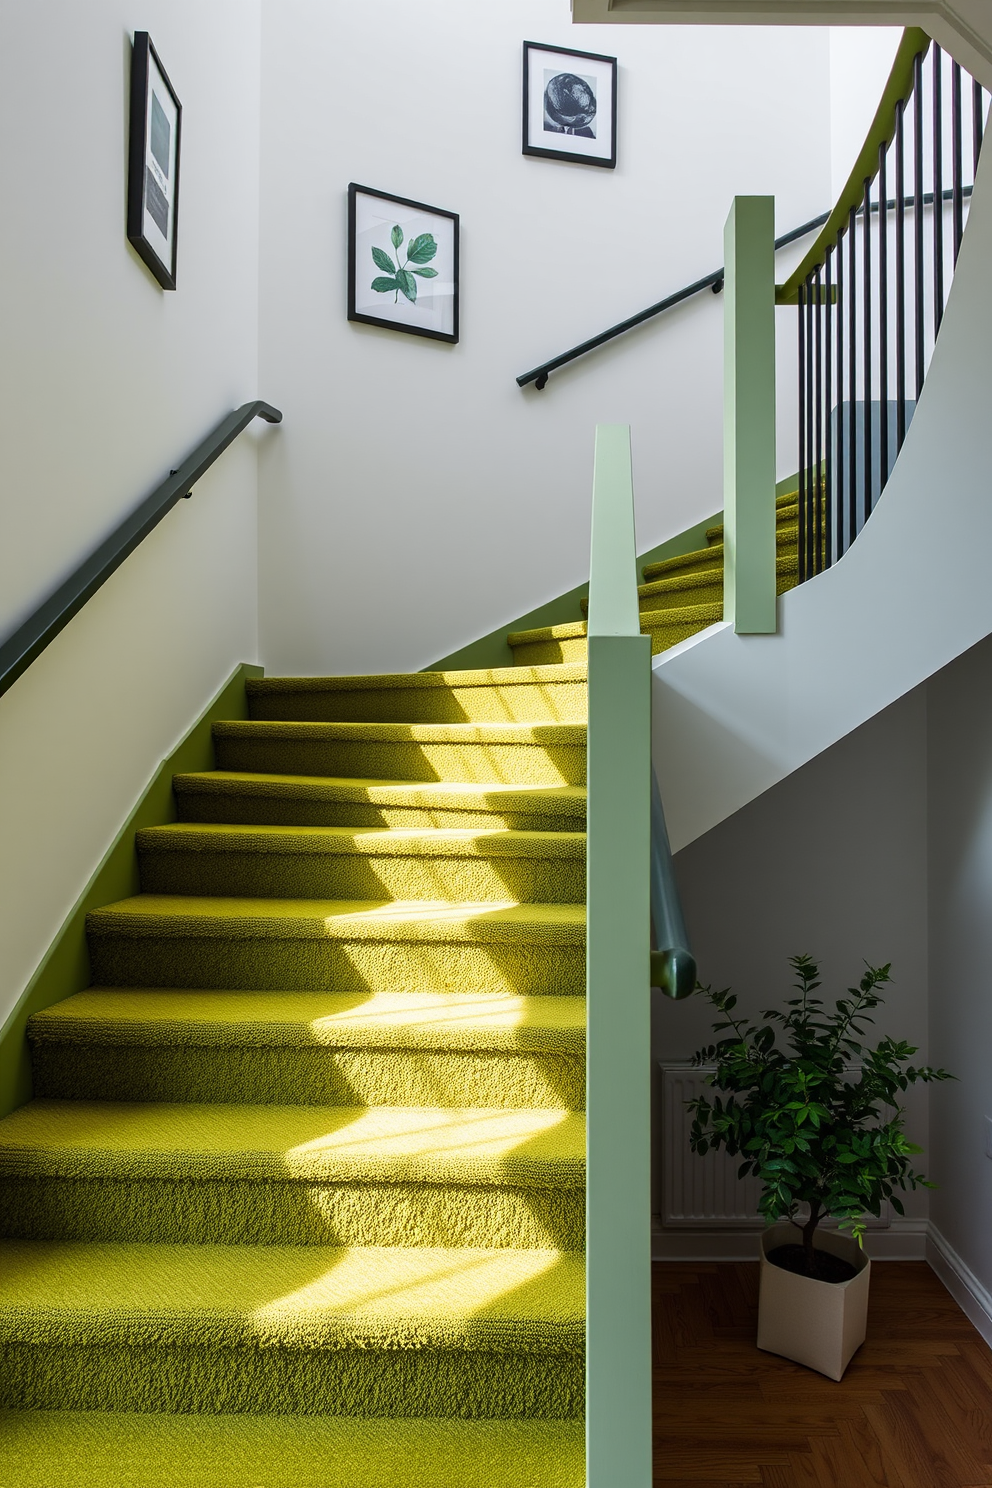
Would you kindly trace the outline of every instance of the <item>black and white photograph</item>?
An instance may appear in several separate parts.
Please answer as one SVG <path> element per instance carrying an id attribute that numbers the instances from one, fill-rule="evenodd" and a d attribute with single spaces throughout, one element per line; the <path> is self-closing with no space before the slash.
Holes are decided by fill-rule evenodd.
<path id="1" fill-rule="evenodd" d="M 616 166 L 617 64 L 616 58 L 526 41 L 523 50 L 523 154 L 579 162 L 611 168 Z"/>
<path id="2" fill-rule="evenodd" d="M 147 32 L 135 32 L 132 55 L 127 220 L 127 237 L 164 290 L 175 290 L 176 284 L 181 105 Z"/>
<path id="3" fill-rule="evenodd" d="M 353 183 L 348 187 L 348 320 L 452 343 L 459 340 L 459 216 L 455 213 Z"/>

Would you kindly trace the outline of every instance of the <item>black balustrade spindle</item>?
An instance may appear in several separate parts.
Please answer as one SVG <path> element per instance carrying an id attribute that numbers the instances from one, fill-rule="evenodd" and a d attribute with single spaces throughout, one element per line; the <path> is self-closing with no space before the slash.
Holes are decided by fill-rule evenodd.
<path id="1" fill-rule="evenodd" d="M 798 571 L 798 583 L 804 582 L 808 576 L 805 564 L 805 507 L 807 476 L 806 397 L 805 310 L 805 284 L 800 284 L 798 291 L 798 397 L 799 461 L 797 549 Z"/>
<path id="2" fill-rule="evenodd" d="M 983 92 L 981 84 L 977 80 L 973 80 L 973 171 L 977 172 L 979 158 L 982 144 L 983 130 Z"/>
<path id="3" fill-rule="evenodd" d="M 872 428 L 872 336 L 871 221 L 870 178 L 866 178 L 864 185 L 863 208 L 863 298 L 864 324 L 862 333 L 864 381 L 863 412 L 864 479 L 863 484 L 863 521 L 867 520 L 872 508 L 872 461 L 873 451 Z"/>
<path id="4" fill-rule="evenodd" d="M 904 103 L 901 99 L 896 108 L 895 160 L 896 225 L 895 234 L 895 309 L 896 321 L 895 344 L 896 368 L 896 435 L 897 453 L 902 447 L 906 432 L 906 299 L 905 276 L 905 155 Z"/>
<path id="5" fill-rule="evenodd" d="M 807 578 L 816 572 L 814 564 L 814 511 L 816 483 L 818 476 L 814 463 L 814 422 L 815 410 L 814 387 L 814 340 L 813 327 L 814 305 L 814 279 L 812 275 L 807 278 L 806 321 L 807 455 L 807 463 L 810 468 L 807 482 L 806 501 L 805 543 L 806 551 L 805 563 Z"/>
<path id="6" fill-rule="evenodd" d="M 849 215 L 848 234 L 849 240 L 848 335 L 849 381 L 849 441 L 848 456 L 849 470 L 847 547 L 853 542 L 856 534 L 857 472 L 857 429 L 856 420 L 857 386 L 857 278 L 856 210 L 852 205 Z"/>
<path id="7" fill-rule="evenodd" d="M 889 359 L 888 306 L 888 253 L 887 142 L 883 141 L 879 147 L 878 196 L 879 201 L 878 222 L 879 237 L 878 250 L 879 312 L 879 396 L 880 418 L 879 441 L 880 491 L 884 487 L 889 473 L 888 367 Z"/>
<path id="8" fill-rule="evenodd" d="M 824 375 L 825 385 L 824 408 L 824 461 L 822 497 L 823 505 L 823 542 L 821 567 L 830 567 L 833 556 L 832 533 L 832 512 L 833 508 L 832 489 L 831 415 L 832 405 L 832 333 L 833 311 L 832 276 L 832 246 L 826 249 L 824 275 L 825 282 L 824 323 L 825 344 L 824 349 Z"/>
<path id="9" fill-rule="evenodd" d="M 814 325 L 814 447 L 815 461 L 813 522 L 813 573 L 821 571 L 822 565 L 822 490 L 821 486 L 823 466 L 822 429 L 822 345 L 823 293 L 822 272 L 818 266 L 815 274 Z"/>
<path id="10" fill-rule="evenodd" d="M 914 118 L 913 141 L 914 165 L 914 189 L 915 319 L 915 365 L 916 377 L 915 394 L 917 401 L 921 393 L 925 372 L 925 337 L 924 326 L 925 304 L 924 276 L 925 272 L 924 249 L 923 65 L 923 53 L 919 52 L 915 60 L 914 69 Z"/>
<path id="11" fill-rule="evenodd" d="M 960 64 L 953 62 L 951 72 L 952 148 L 952 207 L 953 229 L 953 261 L 956 266 L 963 231 L 963 142 L 962 119 L 962 96 L 961 92 L 962 72 Z"/>
<path id="12" fill-rule="evenodd" d="M 935 339 L 939 330 L 944 308 L 943 268 L 944 211 L 943 206 L 943 145 L 942 122 L 942 49 L 934 42 L 933 49 L 932 147 L 933 151 L 933 276 L 934 294 L 933 317 Z"/>
<path id="13" fill-rule="evenodd" d="M 836 531 L 836 554 L 839 558 L 845 552 L 844 533 L 845 488 L 844 431 L 843 407 L 844 403 L 844 235 L 843 231 L 838 235 L 836 269 L 837 281 L 837 307 L 836 330 L 837 368 L 836 457 L 836 498 L 835 509 Z"/>

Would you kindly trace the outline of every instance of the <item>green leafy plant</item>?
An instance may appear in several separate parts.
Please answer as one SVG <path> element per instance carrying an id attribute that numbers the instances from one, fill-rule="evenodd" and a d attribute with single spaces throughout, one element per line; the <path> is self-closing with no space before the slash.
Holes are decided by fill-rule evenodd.
<path id="1" fill-rule="evenodd" d="M 375 265 L 385 273 L 373 279 L 370 288 L 379 293 L 394 292 L 394 304 L 398 302 L 398 296 L 401 291 L 409 302 L 416 303 L 418 290 L 417 278 L 429 279 L 437 276 L 437 269 L 428 266 L 437 253 L 437 245 L 432 233 L 423 233 L 409 239 L 403 264 L 399 265 L 399 253 L 402 248 L 404 235 L 402 228 L 397 224 L 391 229 L 391 243 L 396 256 L 396 262 L 384 249 L 372 247 L 371 252 Z"/>
<path id="2" fill-rule="evenodd" d="M 737 1176 L 756 1176 L 764 1183 L 759 1208 L 769 1223 L 784 1217 L 794 1221 L 802 1205 L 809 1205 L 808 1218 L 801 1225 L 807 1275 L 817 1276 L 813 1236 L 822 1218 L 834 1217 L 862 1244 L 866 1214 L 878 1215 L 885 1199 L 902 1215 L 903 1207 L 894 1190 L 934 1186 L 910 1166 L 910 1158 L 922 1150 L 903 1135 L 904 1112 L 895 1102 L 911 1083 L 953 1079 L 945 1070 L 910 1065 L 917 1047 L 885 1037 L 871 1049 L 862 1042 L 871 1013 L 883 1000 L 877 989 L 890 981 L 890 966 L 868 967 L 859 984 L 829 1012 L 815 993 L 820 986 L 818 965 L 808 954 L 789 959 L 798 979 L 785 1011 L 764 1010 L 760 1023 L 734 1014 L 737 998 L 728 991 L 696 986 L 722 1016 L 712 1031 L 732 1030 L 732 1035 L 695 1053 L 693 1064 L 717 1066 L 708 1083 L 731 1096 L 725 1101 L 700 1097 L 687 1103 L 694 1115 L 689 1144 L 697 1154 L 720 1148 L 743 1158 Z M 851 1074 L 851 1064 L 860 1064 L 860 1074 Z M 782 1033 L 784 1048 L 776 1044 L 777 1031 Z"/>

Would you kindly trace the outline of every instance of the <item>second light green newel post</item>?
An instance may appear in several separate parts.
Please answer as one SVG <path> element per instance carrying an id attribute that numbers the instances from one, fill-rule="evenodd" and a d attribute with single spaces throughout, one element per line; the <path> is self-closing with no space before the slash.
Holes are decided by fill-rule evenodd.
<path id="1" fill-rule="evenodd" d="M 724 365 L 724 619 L 733 622 L 736 633 L 772 633 L 776 630 L 775 507 L 776 459 L 775 436 L 775 308 L 774 199 L 770 197 L 736 197 L 725 228 Z"/>
<path id="2" fill-rule="evenodd" d="M 600 425 L 596 432 L 588 624 L 587 1031 L 587 1488 L 650 1488 L 652 1477 L 650 1239 L 650 911 L 651 649 L 649 637 L 640 634 L 629 429 L 620 425 Z"/>

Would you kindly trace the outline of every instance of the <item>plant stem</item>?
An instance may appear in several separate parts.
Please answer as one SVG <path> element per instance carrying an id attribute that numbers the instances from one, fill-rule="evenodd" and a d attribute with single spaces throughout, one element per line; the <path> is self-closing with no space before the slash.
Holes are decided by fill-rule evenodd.
<path id="1" fill-rule="evenodd" d="M 810 1204 L 810 1212 L 808 1221 L 802 1227 L 806 1271 L 809 1276 L 816 1277 L 817 1272 L 814 1249 L 814 1233 L 821 1216 L 821 1205 L 819 1199 L 811 1199 Z"/>

